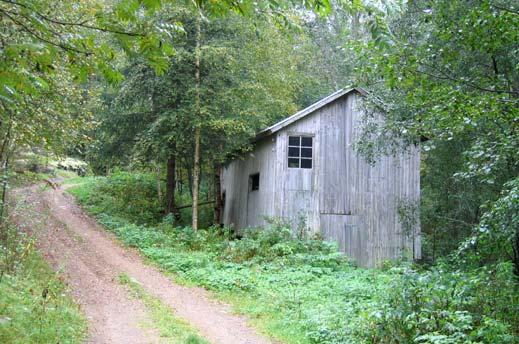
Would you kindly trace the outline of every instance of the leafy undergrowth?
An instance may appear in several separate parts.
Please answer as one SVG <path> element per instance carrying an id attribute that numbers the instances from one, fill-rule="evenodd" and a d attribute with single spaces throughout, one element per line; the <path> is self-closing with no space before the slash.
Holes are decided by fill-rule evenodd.
<path id="1" fill-rule="evenodd" d="M 211 228 L 195 232 L 188 228 L 174 228 L 167 217 L 160 223 L 136 224 L 127 215 L 128 208 L 121 211 L 120 203 L 111 208 L 101 194 L 103 189 L 94 183 L 85 183 L 70 190 L 88 210 L 108 229 L 114 232 L 126 245 L 139 248 L 145 256 L 186 283 L 203 286 L 234 305 L 237 311 L 248 315 L 257 326 L 268 334 L 287 343 L 517 343 L 519 324 L 519 293 L 509 264 L 501 264 L 479 269 L 459 270 L 445 263 L 422 271 L 409 264 L 398 264 L 381 269 L 363 269 L 355 267 L 336 251 L 336 247 L 317 238 L 292 238 L 289 227 L 276 222 L 261 230 L 245 230 L 238 239 L 227 229 Z"/>
<path id="2" fill-rule="evenodd" d="M 65 293 L 64 286 L 53 271 L 30 246 L 25 246 L 19 250 L 25 250 L 23 259 L 17 262 L 13 270 L 4 271 L 0 284 L 0 343 L 82 343 L 86 333 L 86 323 L 75 304 Z"/>
<path id="3" fill-rule="evenodd" d="M 80 202 L 89 202 L 91 210 L 95 213 L 116 213 L 132 222 L 140 224 L 155 224 L 159 222 L 162 216 L 162 206 L 158 201 L 156 195 L 156 180 L 152 175 L 146 174 L 133 174 L 120 172 L 120 173 L 113 174 L 111 178 L 93 177 L 80 177 L 69 180 L 65 180 L 65 184 L 78 184 L 78 186 L 96 185 L 96 192 L 87 192 L 91 189 L 78 187 L 73 189 L 73 192 Z"/>

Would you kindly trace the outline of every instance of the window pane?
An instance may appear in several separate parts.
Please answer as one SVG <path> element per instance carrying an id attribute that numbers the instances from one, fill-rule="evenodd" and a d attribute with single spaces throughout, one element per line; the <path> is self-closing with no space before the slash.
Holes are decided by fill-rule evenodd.
<path id="1" fill-rule="evenodd" d="M 301 148 L 301 157 L 313 158 L 312 157 L 312 148 Z"/>
<path id="2" fill-rule="evenodd" d="M 312 137 L 302 137 L 302 146 L 308 147 L 312 147 Z"/>
<path id="3" fill-rule="evenodd" d="M 289 136 L 289 145 L 292 146 L 299 146 L 300 144 L 300 137 L 296 136 Z"/>
<path id="4" fill-rule="evenodd" d="M 305 168 L 310 169 L 312 168 L 312 160 L 310 159 L 301 159 L 301 168 Z"/>
<path id="5" fill-rule="evenodd" d="M 260 176 L 259 173 L 250 176 L 251 182 L 251 191 L 259 190 L 259 180 Z"/>
<path id="6" fill-rule="evenodd" d="M 288 161 L 288 167 L 293 168 L 299 168 L 299 159 L 297 158 L 289 158 Z"/>
<path id="7" fill-rule="evenodd" d="M 288 154 L 289 157 L 299 157 L 300 155 L 300 149 L 297 147 L 289 147 Z"/>

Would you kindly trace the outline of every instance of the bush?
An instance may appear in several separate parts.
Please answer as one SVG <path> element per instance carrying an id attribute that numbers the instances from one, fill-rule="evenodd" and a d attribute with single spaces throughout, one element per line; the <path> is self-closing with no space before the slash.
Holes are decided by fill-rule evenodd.
<path id="1" fill-rule="evenodd" d="M 222 258 L 236 262 L 254 261 L 258 263 L 264 261 L 266 262 L 278 259 L 283 259 L 285 263 L 296 264 L 306 264 L 314 266 L 331 266 L 336 267 L 345 261 L 345 257 L 338 252 L 337 246 L 333 243 L 325 242 L 317 238 L 299 239 L 293 237 L 291 227 L 283 222 L 275 221 L 262 228 L 244 229 L 241 233 L 241 238 L 238 240 L 229 241 L 227 246 L 222 253 Z"/>
<path id="2" fill-rule="evenodd" d="M 159 204 L 156 185 L 156 180 L 153 175 L 140 173 L 117 172 L 105 178 L 96 178 L 94 183 L 89 183 L 70 191 L 75 195 L 79 194 L 80 201 L 89 208 L 89 210 L 95 214 L 105 213 L 111 215 L 123 218 L 134 223 L 144 225 L 157 224 L 162 218 L 163 205 Z"/>
<path id="3" fill-rule="evenodd" d="M 440 265 L 428 271 L 420 272 L 407 268 L 401 271 L 386 293 L 379 296 L 380 308 L 368 316 L 371 330 L 366 338 L 376 343 L 517 343 L 518 339 L 515 332 L 519 327 L 519 289 L 513 277 L 510 264 L 501 264 L 490 268 L 486 267 L 472 272 L 452 271 L 448 266 Z"/>
<path id="4" fill-rule="evenodd" d="M 482 264 L 506 261 L 512 261 L 514 265 L 514 272 L 519 279 L 519 177 L 507 183 L 506 184 L 500 198 L 489 205 L 488 210 L 484 213 L 478 226 L 476 226 L 472 236 L 468 238 L 460 248 L 458 256 L 473 264 Z"/>

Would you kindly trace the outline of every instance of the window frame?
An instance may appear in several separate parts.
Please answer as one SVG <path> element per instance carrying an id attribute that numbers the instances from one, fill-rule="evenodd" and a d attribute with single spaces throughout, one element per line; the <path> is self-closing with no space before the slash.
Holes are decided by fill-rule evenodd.
<path id="1" fill-rule="evenodd" d="M 287 146 L 287 168 L 300 169 L 313 169 L 315 137 L 313 134 L 297 133 L 288 133 Z M 311 140 L 310 145 L 303 145 L 303 138 L 308 138 Z M 310 162 L 310 167 L 303 167 L 301 163 L 304 161 Z M 298 144 L 291 144 L 291 138 L 298 138 Z M 303 156 L 303 150 L 307 151 L 310 150 L 310 156 Z M 297 149 L 297 156 L 293 154 L 294 149 Z M 297 160 L 297 166 L 290 165 Z"/>

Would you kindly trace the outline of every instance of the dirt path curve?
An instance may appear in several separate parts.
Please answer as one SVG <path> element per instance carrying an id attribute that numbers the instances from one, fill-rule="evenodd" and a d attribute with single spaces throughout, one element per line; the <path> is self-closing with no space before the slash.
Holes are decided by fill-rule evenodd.
<path id="1" fill-rule="evenodd" d="M 111 234 L 107 232 L 76 205 L 72 197 L 59 189 L 39 192 L 35 186 L 24 191 L 27 201 L 39 204 L 40 213 L 47 213 L 45 228 L 39 241 L 44 255 L 54 266 L 61 268 L 65 279 L 70 285 L 73 295 L 81 306 L 90 322 L 91 335 L 89 339 L 90 343 L 157 343 L 161 341 L 157 334 L 143 329 L 139 324 L 146 319 L 146 312 L 142 304 L 132 298 L 118 282 L 118 276 L 123 273 L 138 281 L 145 290 L 173 309 L 175 314 L 184 319 L 200 331 L 201 335 L 212 343 L 225 344 L 266 344 L 271 342 L 248 326 L 244 317 L 232 314 L 230 307 L 210 299 L 207 292 L 200 288 L 187 288 L 174 283 L 155 268 L 145 264 L 137 252 L 120 246 Z"/>

